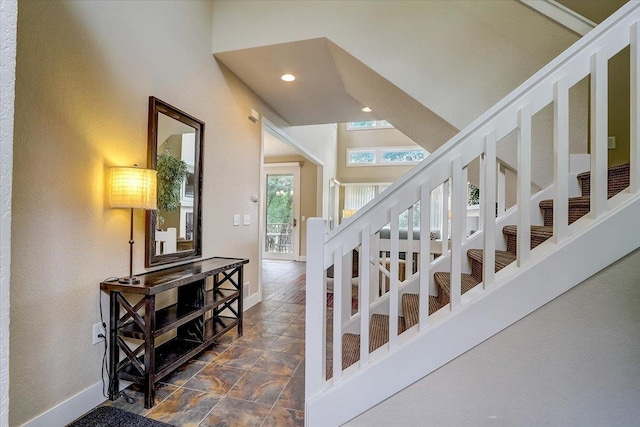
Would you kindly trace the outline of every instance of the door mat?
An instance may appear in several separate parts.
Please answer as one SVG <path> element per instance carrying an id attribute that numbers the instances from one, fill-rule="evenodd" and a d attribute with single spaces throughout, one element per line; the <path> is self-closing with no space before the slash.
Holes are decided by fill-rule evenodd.
<path id="1" fill-rule="evenodd" d="M 66 427 L 174 427 L 174 426 L 135 414 L 113 407 L 98 407 L 85 415 L 81 418 L 71 423 Z"/>

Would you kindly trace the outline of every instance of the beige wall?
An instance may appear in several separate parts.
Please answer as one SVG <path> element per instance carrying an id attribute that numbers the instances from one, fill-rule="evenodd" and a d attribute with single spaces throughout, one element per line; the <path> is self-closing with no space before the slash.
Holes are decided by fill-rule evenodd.
<path id="1" fill-rule="evenodd" d="M 299 225 L 300 251 L 300 256 L 306 256 L 306 219 L 317 216 L 318 172 L 318 167 L 310 161 L 301 156 L 274 156 L 265 158 L 265 164 L 271 163 L 298 162 L 301 164 L 300 171 L 300 221 Z M 305 217 L 304 221 L 301 217 Z"/>
<path id="2" fill-rule="evenodd" d="M 416 143 L 396 129 L 392 128 L 386 129 L 364 130 L 346 130 L 347 124 L 338 124 L 338 149 L 337 158 L 338 180 L 344 183 L 383 182 L 393 182 L 401 176 L 410 170 L 414 166 L 374 166 L 350 167 L 346 166 L 346 150 L 352 148 L 391 147 L 398 147 L 415 146 L 415 148 L 421 148 Z"/>
<path id="3" fill-rule="evenodd" d="M 327 124 L 323 125 L 295 126 L 281 126 L 282 130 L 288 134 L 294 141 L 321 162 L 323 166 L 319 166 L 320 171 L 318 173 L 322 180 L 322 187 L 323 193 L 318 195 L 318 199 L 317 204 L 321 209 L 316 216 L 320 216 L 327 220 L 329 214 L 328 212 L 329 208 L 328 199 L 330 179 L 337 177 L 337 166 L 336 162 L 337 144 L 337 130 L 335 124 Z"/>
<path id="4" fill-rule="evenodd" d="M 609 99 L 608 106 L 609 111 L 608 130 L 608 136 L 616 136 L 616 148 L 608 151 L 608 165 L 617 165 L 629 162 L 630 150 L 630 131 L 629 127 L 630 107 L 630 80 L 629 57 L 629 47 L 625 49 L 615 56 L 609 61 L 608 74 Z M 561 4 L 575 11 L 595 23 L 600 23 L 627 2 L 627 0 L 586 1 L 582 0 L 558 0 Z"/>
<path id="5" fill-rule="evenodd" d="M 211 53 L 212 7 L 210 2 L 23 1 L 19 5 L 13 191 L 11 298 L 10 425 L 19 425 L 99 382 L 103 346 L 91 344 L 91 325 L 99 321 L 99 283 L 107 277 L 127 275 L 128 263 L 129 212 L 108 207 L 105 180 L 110 165 L 146 164 L 148 96 L 153 95 L 205 121 L 203 208 L 203 257 L 225 256 L 250 258 L 245 275 L 255 293 L 258 283 L 258 206 L 250 197 L 259 193 L 260 147 L 261 128 L 247 119 L 248 108 L 255 108 L 275 123 L 284 123 L 233 75 L 215 61 Z M 144 212 L 135 212 L 134 274 L 144 270 Z M 252 226 L 232 227 L 233 213 L 251 214 Z"/>

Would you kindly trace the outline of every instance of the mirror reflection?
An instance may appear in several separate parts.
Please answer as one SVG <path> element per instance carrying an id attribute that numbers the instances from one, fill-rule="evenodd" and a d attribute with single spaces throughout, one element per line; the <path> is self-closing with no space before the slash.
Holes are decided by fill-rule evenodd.
<path id="1" fill-rule="evenodd" d="M 156 220 L 155 245 L 156 256 L 194 249 L 194 219 L 193 208 L 194 204 L 195 162 L 195 144 L 196 130 L 189 126 L 172 118 L 160 113 L 158 117 L 158 138 L 157 163 L 156 168 L 158 172 L 158 208 Z"/>
<path id="2" fill-rule="evenodd" d="M 201 209 L 200 204 L 202 176 L 202 160 L 201 156 L 204 134 L 204 123 L 182 111 L 154 97 L 150 97 L 149 110 L 149 124 L 148 167 L 157 170 L 158 184 L 157 210 L 147 212 L 146 261 L 147 267 L 201 257 Z"/>

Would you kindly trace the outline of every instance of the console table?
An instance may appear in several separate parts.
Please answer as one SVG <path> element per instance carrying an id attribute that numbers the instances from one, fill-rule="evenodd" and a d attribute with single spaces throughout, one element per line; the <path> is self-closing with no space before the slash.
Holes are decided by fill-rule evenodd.
<path id="1" fill-rule="evenodd" d="M 110 400 L 115 400 L 118 395 L 120 379 L 134 382 L 144 387 L 145 399 L 144 407 L 148 409 L 154 405 L 154 384 L 215 342 L 218 337 L 237 326 L 238 335 L 242 336 L 243 286 L 243 266 L 250 261 L 246 259 L 216 257 L 151 272 L 137 276 L 141 281 L 136 284 L 119 283 L 118 279 L 102 282 L 99 289 L 110 294 L 110 318 L 109 337 L 110 359 Z M 177 302 L 160 309 L 156 309 L 156 296 L 173 289 L 177 290 Z M 168 339 L 160 345 L 155 345 L 156 338 L 166 334 Z"/>

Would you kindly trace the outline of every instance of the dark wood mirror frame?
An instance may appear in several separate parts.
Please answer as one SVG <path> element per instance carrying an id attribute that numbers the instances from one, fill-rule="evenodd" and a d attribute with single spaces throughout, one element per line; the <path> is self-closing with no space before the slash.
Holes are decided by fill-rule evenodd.
<path id="1" fill-rule="evenodd" d="M 150 95 L 149 103 L 147 168 L 157 170 L 158 146 L 158 126 L 159 114 L 163 114 L 184 124 L 195 129 L 195 142 L 193 206 L 193 249 L 164 254 L 156 254 L 156 234 L 158 210 L 146 211 L 146 225 L 145 266 L 149 267 L 202 257 L 202 216 L 201 207 L 202 185 L 202 156 L 204 137 L 204 123 L 190 115 Z"/>

